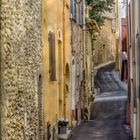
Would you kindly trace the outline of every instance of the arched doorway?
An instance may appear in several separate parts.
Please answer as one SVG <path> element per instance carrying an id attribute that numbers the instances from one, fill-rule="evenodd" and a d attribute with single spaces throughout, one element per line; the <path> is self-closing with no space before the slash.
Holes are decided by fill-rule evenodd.
<path id="1" fill-rule="evenodd" d="M 65 68 L 66 72 L 65 86 L 65 90 L 64 103 L 64 116 L 66 119 L 68 108 L 69 110 L 68 105 L 69 103 L 67 99 L 69 98 L 70 88 L 70 71 L 69 64 L 67 63 Z"/>
<path id="2" fill-rule="evenodd" d="M 70 81 L 70 73 L 69 64 L 67 62 L 66 67 L 66 83 L 69 83 Z"/>

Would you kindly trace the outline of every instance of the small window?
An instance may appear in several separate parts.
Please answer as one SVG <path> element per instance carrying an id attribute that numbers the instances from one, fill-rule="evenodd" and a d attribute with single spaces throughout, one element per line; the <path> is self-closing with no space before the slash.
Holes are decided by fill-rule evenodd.
<path id="1" fill-rule="evenodd" d="M 71 18 L 75 20 L 76 20 L 76 1 L 74 0 L 70 0 L 71 5 L 70 3 L 71 9 L 71 13 L 72 17 Z"/>
<path id="2" fill-rule="evenodd" d="M 56 67 L 55 52 L 55 34 L 51 32 L 49 32 L 49 38 L 48 36 L 49 46 L 49 74 L 50 80 L 55 81 L 56 79 Z"/>
<path id="3" fill-rule="evenodd" d="M 70 5 L 71 13 L 73 16 L 74 10 L 74 0 L 70 0 Z"/>

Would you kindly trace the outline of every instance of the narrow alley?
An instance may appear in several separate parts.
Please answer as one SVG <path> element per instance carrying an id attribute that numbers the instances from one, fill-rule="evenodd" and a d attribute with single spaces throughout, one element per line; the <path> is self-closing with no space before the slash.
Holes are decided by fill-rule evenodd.
<path id="1" fill-rule="evenodd" d="M 130 140 L 132 139 L 130 130 L 127 126 L 125 121 L 126 119 L 126 112 L 127 92 L 127 85 L 119 80 L 118 76 L 114 70 L 114 64 L 110 64 L 112 65 L 109 65 L 99 69 L 96 76 L 95 77 L 95 83 L 96 87 L 100 88 L 100 93 L 96 95 L 95 100 L 91 107 L 91 111 L 90 120 L 82 123 L 81 125 L 76 128 L 72 136 L 71 140 L 119 140 Z"/>
<path id="2" fill-rule="evenodd" d="M 140 140 L 140 0 L 0 0 L 0 111 L 0 140 L 133 140 Z"/>

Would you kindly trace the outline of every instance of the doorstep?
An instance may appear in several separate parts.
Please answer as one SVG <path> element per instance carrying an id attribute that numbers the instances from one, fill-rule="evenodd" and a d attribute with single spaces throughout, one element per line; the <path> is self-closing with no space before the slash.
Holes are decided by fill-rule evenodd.
<path id="1" fill-rule="evenodd" d="M 67 133 L 65 134 L 59 134 L 58 137 L 59 140 L 69 140 L 72 135 L 72 130 L 67 130 Z"/>

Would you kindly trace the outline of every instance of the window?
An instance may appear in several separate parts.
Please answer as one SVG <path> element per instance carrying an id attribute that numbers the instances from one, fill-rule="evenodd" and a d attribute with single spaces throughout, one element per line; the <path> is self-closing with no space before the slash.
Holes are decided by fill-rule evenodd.
<path id="1" fill-rule="evenodd" d="M 74 1 L 74 18 L 76 21 L 77 13 L 77 5 L 75 0 Z"/>
<path id="2" fill-rule="evenodd" d="M 71 9 L 71 14 L 73 19 L 76 20 L 76 4 L 75 0 L 70 0 L 71 5 L 70 3 Z"/>
<path id="3" fill-rule="evenodd" d="M 81 4 L 78 4 L 78 8 L 77 17 L 77 23 L 80 24 L 81 12 Z"/>
<path id="4" fill-rule="evenodd" d="M 56 67 L 55 52 L 55 34 L 51 32 L 49 32 L 49 38 L 48 36 L 49 46 L 49 74 L 50 80 L 55 81 L 56 79 Z"/>
<path id="5" fill-rule="evenodd" d="M 77 15 L 77 23 L 81 25 L 83 24 L 83 3 L 82 2 L 78 4 Z"/>
<path id="6" fill-rule="evenodd" d="M 71 13 L 73 16 L 74 10 L 74 0 L 70 0 L 70 5 Z"/>
<path id="7" fill-rule="evenodd" d="M 80 14 L 80 25 L 83 25 L 83 10 L 84 12 L 83 6 L 83 2 L 81 3 Z"/>

